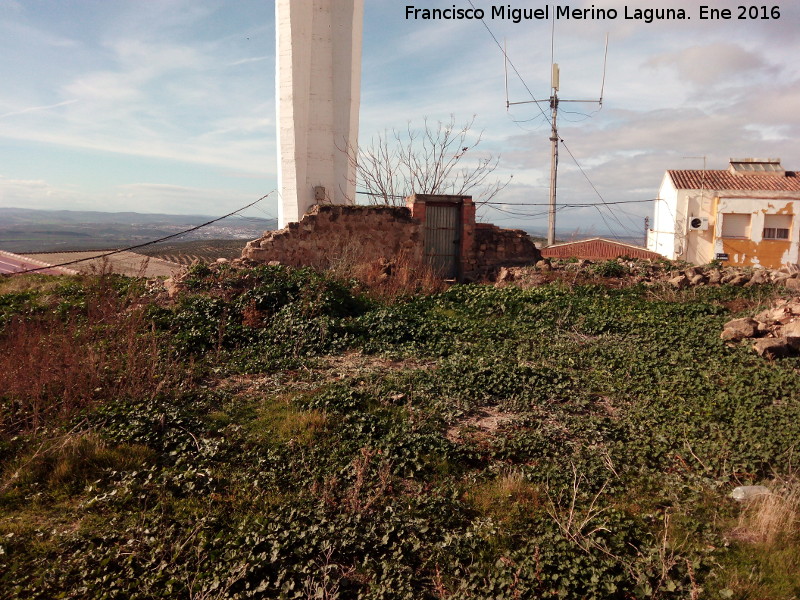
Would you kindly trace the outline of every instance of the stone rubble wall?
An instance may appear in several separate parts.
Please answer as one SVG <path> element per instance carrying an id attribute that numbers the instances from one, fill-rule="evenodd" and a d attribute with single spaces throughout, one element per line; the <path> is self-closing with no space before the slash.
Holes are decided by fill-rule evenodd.
<path id="1" fill-rule="evenodd" d="M 554 278 L 568 276 L 572 279 L 581 276 L 601 276 L 624 280 L 626 285 L 642 284 L 646 286 L 668 285 L 676 289 L 683 289 L 700 286 L 714 286 L 726 284 L 749 287 L 761 284 L 773 284 L 782 285 L 793 291 L 800 291 L 800 265 L 788 265 L 775 269 L 755 269 L 750 267 L 728 266 L 691 266 L 666 260 L 630 259 L 617 258 L 603 261 L 543 258 L 532 267 L 504 267 L 499 269 L 493 280 L 500 284 L 512 282 L 531 284 L 539 284 Z M 545 274 L 551 275 L 547 280 L 536 276 Z M 615 263 L 620 269 L 607 268 Z M 618 269 L 620 274 L 614 274 Z"/>
<path id="2" fill-rule="evenodd" d="M 420 221 L 412 217 L 408 207 L 371 206 L 317 205 L 298 222 L 290 224 L 282 230 L 266 232 L 262 238 L 248 242 L 241 258 L 261 262 L 274 262 L 295 267 L 310 266 L 317 268 L 329 268 L 341 261 L 357 264 L 380 262 L 402 257 L 413 264 L 424 260 L 424 227 Z M 462 250 L 462 279 L 468 281 L 483 278 L 502 265 L 534 264 L 542 256 L 525 231 L 503 229 L 489 224 L 474 224 Z"/>
<path id="3" fill-rule="evenodd" d="M 503 229 L 493 225 L 480 223 L 475 225 L 473 251 L 471 256 L 464 257 L 463 268 L 465 276 L 474 279 L 484 278 L 502 266 L 531 265 L 541 260 L 541 254 L 528 234 L 522 230 Z"/>
<path id="4" fill-rule="evenodd" d="M 789 289 L 798 290 L 800 269 L 795 265 L 789 265 L 774 269 L 757 269 L 728 266 L 724 268 L 696 266 L 687 268 L 668 279 L 669 284 L 678 289 L 706 285 L 730 284 L 730 285 L 750 287 L 755 285 L 772 283 L 785 285 Z"/>
<path id="5" fill-rule="evenodd" d="M 735 344 L 743 342 L 752 343 L 753 350 L 762 356 L 769 358 L 777 358 L 800 355 L 800 296 L 790 299 L 779 299 L 771 307 L 764 310 L 752 317 L 734 319 L 726 323 L 720 336 L 722 340 Z"/>
<path id="6" fill-rule="evenodd" d="M 262 238 L 247 243 L 242 255 L 243 258 L 261 262 L 275 262 L 294 267 L 311 266 L 317 268 L 328 268 L 340 261 L 355 263 L 371 263 L 402 255 L 412 262 L 422 261 L 422 232 L 420 224 L 412 218 L 409 209 L 404 207 L 374 206 L 317 205 L 298 222 L 291 223 L 284 229 L 266 232 Z"/>

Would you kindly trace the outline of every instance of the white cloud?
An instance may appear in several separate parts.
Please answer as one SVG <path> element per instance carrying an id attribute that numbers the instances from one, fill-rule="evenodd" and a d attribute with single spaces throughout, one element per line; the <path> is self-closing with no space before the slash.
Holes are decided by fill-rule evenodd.
<path id="1" fill-rule="evenodd" d="M 42 209 L 57 209 L 69 206 L 73 207 L 77 210 L 97 208 L 92 199 L 86 199 L 76 186 L 60 186 L 54 185 L 42 179 L 17 179 L 0 175 L 0 206 L 7 207 L 20 207 Z"/>
<path id="2" fill-rule="evenodd" d="M 34 112 L 49 110 L 78 102 L 78 99 L 74 99 L 43 106 L 35 106 L 23 108 L 8 112 L 4 114 L 0 114 L 0 119 L 2 119 Z"/>
<path id="3" fill-rule="evenodd" d="M 769 64 L 760 54 L 745 49 L 738 45 L 727 42 L 717 42 L 711 44 L 694 46 L 675 52 L 657 55 L 649 59 L 645 64 L 650 66 L 675 68 L 682 79 L 700 87 L 712 87 L 721 83 L 727 84 L 744 80 L 751 84 L 754 78 L 759 79 L 777 76 L 780 70 L 777 66 Z"/>
<path id="4" fill-rule="evenodd" d="M 251 57 L 238 60 L 228 64 L 228 66 L 238 66 L 251 63 L 272 60 L 275 58 L 271 55 L 263 56 Z"/>
<path id="5" fill-rule="evenodd" d="M 82 45 L 82 42 L 76 39 L 49 32 L 43 29 L 31 26 L 19 21 L 4 20 L 0 22 L 0 30 L 7 39 L 16 40 L 29 46 L 45 46 L 65 50 L 74 49 Z M 20 12 L 17 9 L 13 12 Z"/>

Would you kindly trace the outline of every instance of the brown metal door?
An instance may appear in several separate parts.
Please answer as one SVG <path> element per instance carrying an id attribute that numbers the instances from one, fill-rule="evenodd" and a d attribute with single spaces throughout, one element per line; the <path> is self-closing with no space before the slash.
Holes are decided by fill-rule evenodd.
<path id="1" fill-rule="evenodd" d="M 425 218 L 425 253 L 428 263 L 442 276 L 448 279 L 456 279 L 458 274 L 460 236 L 460 211 L 458 205 L 448 204 L 427 204 Z"/>

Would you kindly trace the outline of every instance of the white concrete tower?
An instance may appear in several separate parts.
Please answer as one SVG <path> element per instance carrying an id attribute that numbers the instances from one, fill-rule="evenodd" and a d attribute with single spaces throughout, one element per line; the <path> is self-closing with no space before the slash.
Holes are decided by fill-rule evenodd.
<path id="1" fill-rule="evenodd" d="M 355 196 L 354 174 L 346 150 L 357 146 L 359 115 L 364 0 L 276 0 L 277 69 L 276 78 L 278 146 L 279 228 L 299 220 L 308 208 L 322 200 L 339 204 L 352 203 Z M 324 188 L 324 198 L 320 198 L 320 188 Z"/>

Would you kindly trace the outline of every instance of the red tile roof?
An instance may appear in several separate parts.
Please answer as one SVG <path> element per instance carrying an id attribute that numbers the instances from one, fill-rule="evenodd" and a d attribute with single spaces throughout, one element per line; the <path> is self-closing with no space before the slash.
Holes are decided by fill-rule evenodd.
<path id="1" fill-rule="evenodd" d="M 787 171 L 783 174 L 735 174 L 728 170 L 667 170 L 668 173 L 677 189 L 697 189 L 751 191 L 800 191 L 800 177 L 797 172 Z"/>
<path id="2" fill-rule="evenodd" d="M 589 239 L 552 245 L 541 250 L 542 257 L 557 258 L 575 257 L 593 260 L 601 260 L 621 257 L 625 256 L 633 258 L 652 259 L 664 258 L 657 253 L 649 251 L 642 247 L 622 242 L 610 240 L 598 237 Z"/>

